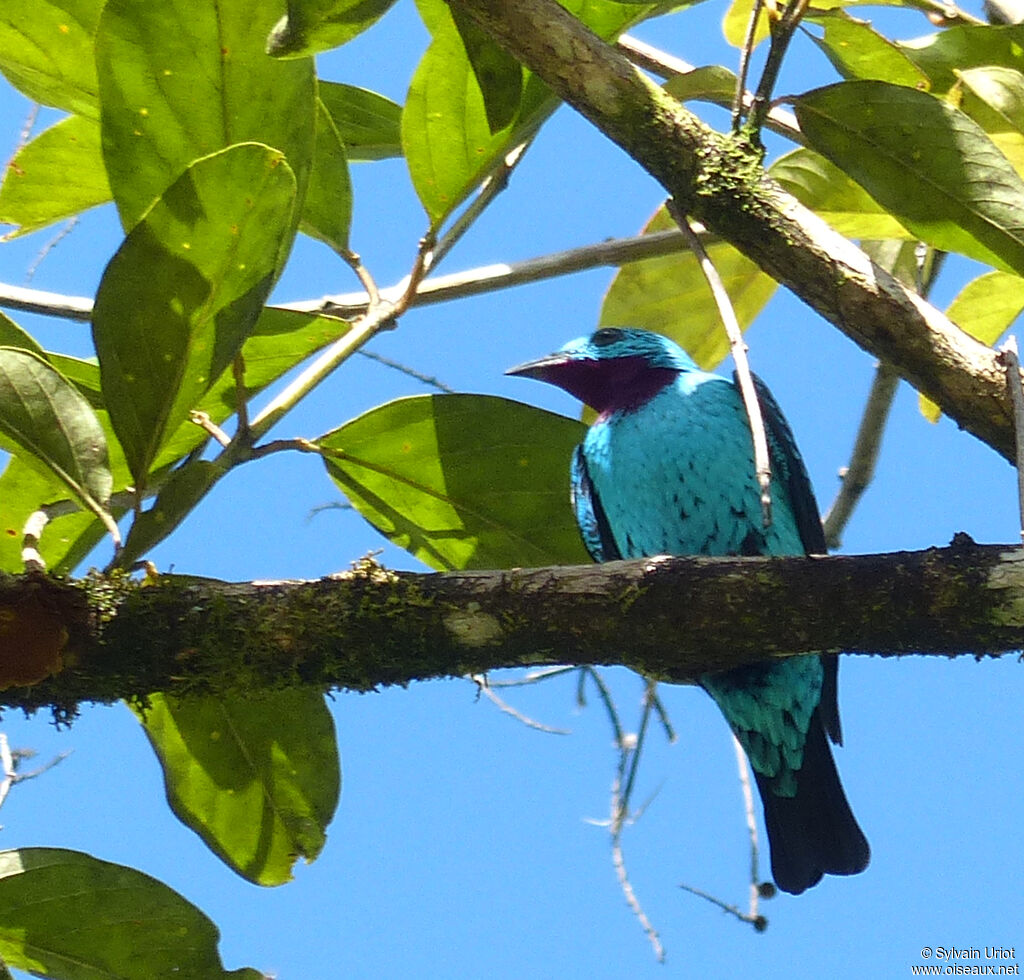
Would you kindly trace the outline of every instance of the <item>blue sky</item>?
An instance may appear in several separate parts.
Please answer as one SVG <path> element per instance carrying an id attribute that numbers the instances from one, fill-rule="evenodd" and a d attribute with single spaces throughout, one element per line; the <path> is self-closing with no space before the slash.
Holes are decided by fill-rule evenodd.
<path id="1" fill-rule="evenodd" d="M 852 805 L 873 846 L 872 866 L 856 879 L 831 879 L 800 897 L 781 896 L 761 906 L 770 927 L 761 935 L 677 887 L 683 882 L 743 905 L 749 854 L 728 730 L 708 698 L 691 688 L 663 689 L 679 738 L 673 746 L 651 737 L 638 796 L 658 795 L 624 840 L 632 881 L 668 952 L 660 967 L 618 890 L 605 830 L 586 821 L 606 817 L 615 761 L 607 720 L 595 703 L 578 711 L 574 683 L 564 679 L 508 693 L 517 708 L 572 735 L 539 734 L 497 711 L 466 681 L 437 682 L 370 695 L 337 694 L 331 702 L 343 758 L 344 794 L 323 855 L 285 887 L 263 891 L 234 876 L 173 818 L 164 801 L 160 772 L 141 732 L 125 707 L 89 708 L 68 732 L 9 713 L 2 724 L 13 745 L 71 756 L 39 779 L 17 786 L 3 809 L 0 846 L 65 846 L 140 868 L 179 890 L 219 924 L 226 967 L 250 965 L 284 978 L 423 977 L 907 976 L 924 946 L 1024 946 L 1019 900 L 1022 877 L 1021 669 L 1013 657 L 994 661 L 855 658 L 842 662 L 840 692 L 846 744 L 836 759 Z M 152 555 L 160 568 L 231 579 L 315 577 L 339 570 L 374 548 L 392 568 L 417 567 L 348 509 L 319 509 L 339 497 L 314 458 L 278 454 L 231 474 L 193 518 Z M 548 125 L 501 198 L 445 262 L 443 272 L 532 256 L 636 232 L 664 197 L 651 178 L 565 107 Z M 947 421 L 929 425 L 905 384 L 898 395 L 875 482 L 847 529 L 843 550 L 854 553 L 942 546 L 959 530 L 983 542 L 1013 542 L 1018 535 L 1014 474 L 1002 459 Z M 611 271 L 599 271 L 412 312 L 371 347 L 461 390 L 497 393 L 574 415 L 578 406 L 556 390 L 501 376 L 504 369 L 593 329 Z M 823 509 L 837 488 L 873 372 L 873 360 L 790 296 L 779 293 L 748 336 L 754 368 L 770 384 L 797 434 Z M 426 223 L 399 160 L 353 167 L 357 201 L 352 243 L 382 285 L 406 274 Z M 410 0 L 401 0 L 378 27 L 320 63 L 323 77 L 367 85 L 401 102 L 425 37 Z M 303 403 L 274 434 L 316 436 L 377 403 L 425 389 L 405 376 L 358 357 Z M 121 235 L 112 208 L 91 212 L 40 262 L 31 286 L 90 296 Z M 696 64 L 735 61 L 720 34 L 721 4 L 707 4 L 638 28 L 636 35 Z M 274 297 L 283 302 L 355 289 L 351 273 L 324 247 L 303 239 Z M 798 91 L 834 78 L 823 56 L 799 37 L 779 91 Z M 87 354 L 88 330 L 82 325 L 13 314 L 48 346 Z M 51 230 L 0 246 L 0 281 L 21 285 Z M 30 106 L 5 86 L 0 89 L 0 134 L 9 155 Z M 641 681 L 621 670 L 609 672 L 627 726 L 639 715 Z M 935 301 L 946 304 L 968 267 L 951 262 L 949 285 L 940 285 Z M 924 17 L 903 15 L 901 37 L 928 32 Z"/>

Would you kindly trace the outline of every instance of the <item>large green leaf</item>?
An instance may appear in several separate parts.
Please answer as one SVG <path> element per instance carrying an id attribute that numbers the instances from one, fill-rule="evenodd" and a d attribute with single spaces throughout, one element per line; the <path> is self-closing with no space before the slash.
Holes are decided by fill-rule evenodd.
<path id="1" fill-rule="evenodd" d="M 266 56 L 262 39 L 280 13 L 279 0 L 251 0 L 244 2 L 173 0 L 142 4 L 136 0 L 109 0 L 103 12 L 96 40 L 96 58 L 102 102 L 103 153 L 114 198 L 126 230 L 132 228 L 154 201 L 196 160 L 228 146 L 249 141 L 263 143 L 282 152 L 296 176 L 299 202 L 303 198 L 314 149 L 316 110 L 314 69 L 310 59 L 280 62 Z"/>
<path id="2" fill-rule="evenodd" d="M 796 113 L 808 144 L 849 174 L 920 239 L 937 248 L 966 255 L 1008 271 L 1024 272 L 1024 182 L 979 126 L 958 109 L 929 94 L 876 81 L 844 82 L 812 91 L 796 99 Z"/>
<path id="3" fill-rule="evenodd" d="M 600 315 L 601 326 L 642 327 L 671 337 L 687 350 L 700 366 L 710 370 L 729 354 L 729 343 L 715 302 L 696 258 L 690 250 L 625 264 L 617 272 L 604 298 Z M 728 292 L 741 327 L 749 326 L 777 288 L 777 283 L 727 242 L 714 242 L 706 249 Z M 676 226 L 662 206 L 643 229 L 648 234 Z"/>
<path id="4" fill-rule="evenodd" d="M 558 105 L 558 99 L 530 73 L 523 71 L 518 112 L 510 102 L 515 87 L 507 64 L 490 90 L 490 109 L 461 35 L 445 0 L 417 0 L 417 7 L 433 39 L 412 77 L 402 119 L 402 142 L 413 185 L 435 229 L 458 207 L 502 156 L 533 133 Z M 563 5 L 602 38 L 611 40 L 635 23 L 664 7 L 658 4 L 626 4 L 602 0 L 563 0 Z M 491 124 L 507 123 L 496 131 Z"/>
<path id="5" fill-rule="evenodd" d="M 0 70 L 12 84 L 32 100 L 83 115 L 96 116 L 98 107 L 98 88 L 93 56 L 93 39 L 100 14 L 105 0 L 4 0 L 0 10 Z"/>
<path id="6" fill-rule="evenodd" d="M 196 162 L 173 184 L 127 238 L 106 269 L 98 291 L 93 316 L 93 329 L 107 409 L 139 490 L 145 486 L 149 469 L 165 441 L 228 367 L 256 323 L 290 240 L 295 192 L 294 176 L 278 151 L 256 144 L 241 144 Z"/>
<path id="7" fill-rule="evenodd" d="M 69 489 L 74 497 L 96 514 L 106 514 L 112 486 L 105 436 L 93 409 L 79 391 L 45 360 L 33 351 L 0 346 L 0 444 L 34 467 L 45 467 Z"/>
<path id="8" fill-rule="evenodd" d="M 274 26 L 267 39 L 266 48 L 269 54 L 279 58 L 291 58 L 314 54 L 343 45 L 376 22 L 394 4 L 395 0 L 287 0 L 287 13 Z"/>
<path id="9" fill-rule="evenodd" d="M 402 108 L 390 99 L 368 90 L 345 84 L 319 80 L 318 92 L 321 103 L 330 115 L 344 144 L 350 161 L 365 161 L 402 156 L 400 124 Z"/>
<path id="10" fill-rule="evenodd" d="M 150 980 L 170 976 L 202 980 L 259 980 L 261 974 L 249 968 L 225 972 L 218 952 L 219 930 L 201 911 L 163 883 L 132 868 L 106 862 L 77 851 L 52 848 L 25 848 L 0 852 L 0 957 L 9 966 L 59 980 Z"/>
<path id="11" fill-rule="evenodd" d="M 109 201 L 111 196 L 100 145 L 100 128 L 96 120 L 82 116 L 70 116 L 46 130 L 20 149 L 9 164 L 0 191 L 0 222 L 19 226 L 17 232 L 4 237 L 24 234 Z"/>
<path id="12" fill-rule="evenodd" d="M 198 834 L 216 855 L 247 880 L 269 887 L 291 880 L 291 868 L 299 857 L 314 861 L 326 841 L 326 828 L 334 814 L 340 791 L 340 765 L 332 719 L 320 690 L 286 689 L 251 699 L 194 698 L 180 701 L 167 695 L 152 695 L 145 711 L 140 713 L 146 733 L 163 767 L 168 800 L 178 818 Z"/>
<path id="13" fill-rule="evenodd" d="M 477 25 L 476 21 L 457 6 L 452 6 L 451 13 L 482 96 L 489 127 L 493 134 L 504 129 L 514 121 L 519 111 L 524 83 L 522 66 Z"/>
<path id="14" fill-rule="evenodd" d="M 404 398 L 376 408 L 318 439 L 328 471 L 356 509 L 388 538 L 434 569 L 483 568 L 583 563 L 588 560 L 569 506 L 569 466 L 573 447 L 581 441 L 586 429 L 578 422 L 506 399 L 479 395 L 433 395 Z"/>
<path id="15" fill-rule="evenodd" d="M 825 30 L 821 38 L 811 34 L 811 38 L 827 56 L 840 75 L 848 79 L 876 79 L 894 84 L 926 89 L 928 85 L 928 77 L 900 47 L 874 30 L 869 22 L 850 17 L 843 9 L 837 9 L 805 17 L 805 21 L 815 22 Z"/>
<path id="16" fill-rule="evenodd" d="M 779 158 L 769 169 L 771 176 L 786 190 L 846 237 L 858 239 L 916 239 L 890 212 L 877 203 L 858 183 L 828 160 L 812 150 L 805 148 L 799 148 Z"/>

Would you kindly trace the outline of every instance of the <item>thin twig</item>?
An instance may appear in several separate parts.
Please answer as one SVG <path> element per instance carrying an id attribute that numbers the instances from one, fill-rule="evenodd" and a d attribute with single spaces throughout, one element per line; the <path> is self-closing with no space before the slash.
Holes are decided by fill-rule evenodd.
<path id="1" fill-rule="evenodd" d="M 680 888 L 696 896 L 705 900 L 742 921 L 750 923 L 759 932 L 763 932 L 767 926 L 767 921 L 762 915 L 752 919 L 749 915 L 734 905 L 729 904 L 706 892 L 693 886 L 681 883 Z"/>
<path id="2" fill-rule="evenodd" d="M 1016 339 L 1011 335 L 1000 348 L 999 356 L 1007 374 L 1007 382 L 1010 393 L 1014 416 L 1015 444 L 1015 460 L 1017 472 L 1021 540 L 1024 545 L 1024 392 L 1022 386 Z"/>
<path id="3" fill-rule="evenodd" d="M 771 97 L 789 45 L 803 15 L 809 6 L 810 0 L 790 0 L 771 33 L 771 42 L 762 75 L 755 93 L 745 129 L 755 143 L 760 144 L 760 131 L 764 125 L 770 106 Z"/>
<path id="4" fill-rule="evenodd" d="M 477 687 L 478 691 L 490 700 L 498 709 L 514 718 L 530 728 L 546 733 L 565 735 L 571 734 L 570 730 L 550 726 L 531 718 L 509 704 L 494 693 L 486 676 L 481 674 L 475 674 L 468 677 Z"/>
<path id="5" fill-rule="evenodd" d="M 887 363 L 878 363 L 857 433 L 849 465 L 840 471 L 840 488 L 823 522 L 826 543 L 829 549 L 838 549 L 841 545 L 842 533 L 861 497 L 872 481 L 880 451 L 887 419 L 893 403 L 900 379 L 896 371 Z"/>
<path id="6" fill-rule="evenodd" d="M 217 424 L 213 422 L 208 413 L 202 411 L 194 410 L 189 413 L 189 421 L 199 427 L 224 448 L 230 445 L 231 441 L 230 437 Z"/>
<path id="7" fill-rule="evenodd" d="M 745 752 L 736 735 L 731 735 L 736 758 L 739 780 L 744 802 L 744 808 L 750 843 L 750 908 L 749 913 L 750 921 L 755 921 L 759 916 L 760 884 L 758 833 L 748 764 Z"/>
<path id="8" fill-rule="evenodd" d="M 722 281 L 701 242 L 691 226 L 688 218 L 673 198 L 669 198 L 665 205 L 688 240 L 712 293 L 729 340 L 737 377 L 752 434 L 756 477 L 759 485 L 763 527 L 768 528 L 772 521 L 770 484 L 771 470 L 765 426 L 746 355 L 747 348 L 730 299 Z"/>
<path id="9" fill-rule="evenodd" d="M 79 222 L 79 217 L 76 215 L 64 223 L 60 230 L 43 245 L 32 262 L 26 270 L 24 281 L 27 285 L 31 281 L 42 262 L 47 256 L 63 239 L 69 235 Z"/>
<path id="10" fill-rule="evenodd" d="M 519 144 L 497 161 L 482 182 L 478 194 L 453 223 L 449 229 L 437 243 L 430 265 L 435 266 L 441 262 L 492 202 L 508 185 L 510 177 L 532 141 L 532 138 Z"/>
<path id="11" fill-rule="evenodd" d="M 409 306 L 419 306 L 492 292 L 604 266 L 617 266 L 630 262 L 681 252 L 687 248 L 686 238 L 676 229 L 649 234 L 618 238 L 513 263 L 497 263 L 452 274 L 424 279 L 409 302 Z M 0 283 L 0 307 L 81 322 L 90 321 L 93 305 L 92 299 L 58 294 Z M 370 303 L 367 291 L 283 303 L 269 308 L 308 313 L 317 313 L 349 319 L 366 313 Z M 394 302 L 407 290 L 408 278 L 381 290 L 382 301 Z"/>
<path id="12" fill-rule="evenodd" d="M 237 421 L 235 438 L 244 441 L 250 441 L 247 393 L 245 382 L 245 363 L 243 355 L 239 353 L 232 361 L 232 371 L 235 384 L 235 401 Z"/>
<path id="13" fill-rule="evenodd" d="M 750 62 L 755 44 L 756 30 L 764 5 L 764 0 L 754 0 L 741 53 L 737 76 L 737 82 L 731 109 L 731 127 L 734 134 L 739 132 L 743 110 L 747 107 L 746 92 L 746 84 L 749 72 Z"/>

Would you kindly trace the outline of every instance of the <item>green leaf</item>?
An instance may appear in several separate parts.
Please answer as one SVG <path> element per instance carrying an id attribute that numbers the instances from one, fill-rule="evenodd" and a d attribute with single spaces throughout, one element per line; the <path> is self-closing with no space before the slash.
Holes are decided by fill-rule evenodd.
<path id="1" fill-rule="evenodd" d="M 12 573 L 23 572 L 22 550 L 26 525 L 30 517 L 44 505 L 53 503 L 66 497 L 63 484 L 47 471 L 38 471 L 15 455 L 9 459 L 0 477 L 0 570 Z M 70 573 L 107 532 L 105 526 L 90 510 L 78 510 L 50 518 L 36 547 L 49 569 L 58 574 Z"/>
<path id="2" fill-rule="evenodd" d="M 1024 172 L 1024 75 L 1014 69 L 999 67 L 987 67 L 966 70 L 958 74 L 961 82 L 959 107 L 980 125 L 1019 173 Z"/>
<path id="3" fill-rule="evenodd" d="M 107 267 L 99 288 L 93 315 L 93 336 L 100 362 L 103 391 L 114 428 L 140 491 L 146 485 L 149 468 L 166 440 L 230 364 L 254 326 L 289 245 L 295 192 L 294 176 L 279 152 L 257 144 L 242 144 L 197 161 L 165 193 L 142 222 L 134 228 Z"/>
<path id="4" fill-rule="evenodd" d="M 635 326 L 665 334 L 678 342 L 702 368 L 711 369 L 729 354 L 729 344 L 718 310 L 696 257 L 689 251 L 624 264 L 617 272 L 604 298 L 599 321 L 601 326 Z M 706 249 L 727 290 L 742 328 L 748 327 L 777 288 L 777 283 L 726 242 L 714 242 Z M 643 230 L 648 234 L 676 226 L 662 206 Z"/>
<path id="5" fill-rule="evenodd" d="M 104 166 L 100 143 L 100 128 L 95 120 L 82 116 L 70 116 L 46 130 L 20 149 L 9 164 L 0 191 L 0 222 L 19 226 L 8 238 L 27 233 L 109 201 L 111 193 Z"/>
<path id="6" fill-rule="evenodd" d="M 1024 182 L 975 121 L 939 98 L 915 90 L 874 81 L 839 83 L 807 93 L 795 100 L 796 113 L 807 143 L 850 175 L 921 240 L 944 251 L 958 252 L 1008 271 L 1024 271 Z"/>
<path id="7" fill-rule="evenodd" d="M 394 4 L 395 0 L 287 0 L 287 14 L 278 21 L 267 38 L 266 47 L 268 54 L 278 58 L 292 58 L 314 54 L 341 46 L 374 24 Z"/>
<path id="8" fill-rule="evenodd" d="M 963 330 L 987 345 L 994 345 L 1001 335 L 1007 331 L 1024 310 L 1024 279 L 1002 272 L 997 271 L 984 274 L 966 284 L 948 307 L 947 316 Z M 923 395 L 919 395 L 921 413 L 931 421 L 937 422 L 942 412 L 937 405 Z"/>
<path id="9" fill-rule="evenodd" d="M 673 76 L 664 83 L 663 88 L 681 102 L 696 100 L 716 103 L 731 102 L 734 98 L 737 81 L 736 74 L 720 65 L 696 67 L 691 71 Z"/>
<path id="10" fill-rule="evenodd" d="M 219 858 L 250 882 L 270 887 L 291 880 L 291 869 L 298 857 L 313 861 L 323 847 L 340 792 L 340 765 L 332 719 L 320 691 L 295 688 L 268 693 L 257 699 L 191 698 L 183 701 L 163 694 L 152 695 L 140 719 L 163 768 L 168 800 L 179 820 L 196 832 Z"/>
<path id="11" fill-rule="evenodd" d="M 497 133 L 492 132 L 482 94 L 458 32 L 453 28 L 436 35 L 418 65 L 411 81 L 401 122 L 402 145 L 415 189 L 435 229 L 464 199 L 509 142 L 511 127 Z"/>
<path id="12" fill-rule="evenodd" d="M 105 514 L 111 491 L 112 479 L 108 464 L 106 440 L 98 419 L 89 404 L 73 385 L 40 356 L 29 351 L 0 346 L 0 433 L 8 442 L 4 445 L 30 465 L 47 467 L 86 506 L 98 515 Z"/>
<path id="13" fill-rule="evenodd" d="M 330 115 L 345 146 L 349 160 L 353 163 L 402 156 L 400 123 L 402 110 L 396 103 L 374 92 L 354 86 L 320 80 L 317 85 L 320 101 Z"/>
<path id="14" fill-rule="evenodd" d="M 314 150 L 316 109 L 314 68 L 310 59 L 283 62 L 267 58 L 261 41 L 280 12 L 278 0 L 251 0 L 245 3 L 196 3 L 191 0 L 163 0 L 157 3 L 140 3 L 135 0 L 109 0 L 102 14 L 96 42 L 96 58 L 102 102 L 103 153 L 113 195 L 126 230 L 132 228 L 155 200 L 195 161 L 236 143 L 259 142 L 282 152 L 295 175 L 300 203 L 303 197 Z"/>
<path id="15" fill-rule="evenodd" d="M 803 19 L 824 27 L 824 37 L 809 36 L 827 56 L 840 75 L 848 79 L 874 79 L 900 85 L 925 89 L 929 87 L 928 77 L 899 46 L 875 31 L 869 22 L 852 18 L 842 9 L 809 15 Z"/>
<path id="16" fill-rule="evenodd" d="M 520 63 L 490 38 L 462 8 L 455 6 L 450 9 L 482 96 L 489 127 L 492 134 L 503 130 L 514 121 L 519 110 L 523 88 L 523 69 Z"/>
<path id="17" fill-rule="evenodd" d="M 352 213 L 352 194 L 345 145 L 327 109 L 321 104 L 318 112 L 316 146 L 313 166 L 303 208 L 301 228 L 305 233 L 326 243 L 337 251 L 347 250 Z"/>
<path id="18" fill-rule="evenodd" d="M 743 48 L 745 43 L 753 8 L 753 0 L 733 0 L 723 18 L 722 28 L 724 37 L 729 44 L 739 49 Z M 769 37 L 769 26 L 767 6 L 762 4 L 754 37 L 754 46 L 758 45 Z"/>
<path id="19" fill-rule="evenodd" d="M 822 156 L 810 149 L 799 148 L 778 159 L 769 169 L 771 176 L 788 192 L 846 237 L 858 239 L 916 239 L 898 220 L 879 204 L 857 183 L 848 175 Z"/>
<path id="20" fill-rule="evenodd" d="M 944 94 L 956 85 L 958 71 L 987 66 L 1002 66 L 1024 71 L 1024 26 L 998 26 L 964 25 L 947 28 L 938 33 L 915 39 L 897 42 L 897 46 L 929 76 L 933 93 Z"/>
<path id="21" fill-rule="evenodd" d="M 12 84 L 31 100 L 79 114 L 96 117 L 98 108 L 98 88 L 93 56 L 93 40 L 104 0 L 4 0 L 0 12 L 0 70 Z"/>
<path id="22" fill-rule="evenodd" d="M 491 115 L 511 121 L 503 130 L 492 131 L 484 96 L 447 3 L 442 0 L 418 0 L 417 6 L 433 39 L 414 73 L 402 117 L 402 143 L 413 185 L 435 229 L 459 206 L 502 156 L 533 134 L 558 105 L 557 98 L 529 72 L 524 72 L 518 113 L 511 113 L 507 104 Z M 599 36 L 608 41 L 663 6 L 656 4 L 625 4 L 599 0 L 564 0 L 563 5 Z M 503 99 L 512 90 L 510 86 L 503 91 Z"/>
<path id="23" fill-rule="evenodd" d="M 53 848 L 25 848 L 0 852 L 0 955 L 8 966 L 61 980 L 98 980 L 104 978 L 139 980 L 176 976 L 200 980 L 227 978 L 254 980 L 261 975 L 250 969 L 225 972 L 217 948 L 219 933 L 215 925 L 197 908 L 161 882 L 132 868 L 109 863 L 80 852 Z"/>
<path id="24" fill-rule="evenodd" d="M 328 473 L 360 513 L 384 535 L 436 570 L 585 563 L 587 559 L 569 505 L 569 463 L 574 446 L 582 440 L 585 430 L 581 423 L 519 403 L 483 395 L 431 395 L 399 399 L 376 408 L 318 439 Z"/>
<path id="25" fill-rule="evenodd" d="M 37 341 L 15 322 L 4 314 L 0 312 L 0 346 L 13 347 L 32 352 L 45 359 L 46 355 Z"/>

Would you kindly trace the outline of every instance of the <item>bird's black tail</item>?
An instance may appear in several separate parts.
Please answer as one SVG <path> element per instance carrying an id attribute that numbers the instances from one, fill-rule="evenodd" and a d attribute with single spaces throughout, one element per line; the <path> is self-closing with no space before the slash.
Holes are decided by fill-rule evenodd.
<path id="1" fill-rule="evenodd" d="M 772 874 L 777 886 L 788 893 L 799 894 L 818 883 L 824 874 L 851 875 L 863 871 L 869 863 L 870 849 L 845 797 L 819 714 L 815 708 L 808 730 L 802 765 L 797 775 L 797 794 L 793 797 L 778 796 L 773 792 L 769 780 L 755 774 L 764 809 L 765 822 L 770 845 Z"/>

